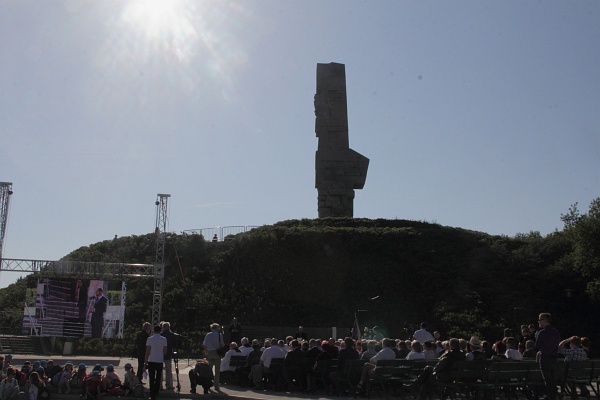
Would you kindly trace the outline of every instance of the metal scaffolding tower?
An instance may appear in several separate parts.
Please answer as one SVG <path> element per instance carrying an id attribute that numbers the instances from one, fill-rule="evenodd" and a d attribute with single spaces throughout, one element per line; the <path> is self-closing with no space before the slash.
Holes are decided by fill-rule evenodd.
<path id="1" fill-rule="evenodd" d="M 164 252 L 166 240 L 168 200 L 170 198 L 170 194 L 161 194 L 157 194 L 156 207 L 156 226 L 155 230 L 156 238 L 156 253 L 154 267 L 154 288 L 152 314 L 152 323 L 155 327 L 161 320 L 162 295 L 164 286 L 164 270 L 165 266 L 164 257 Z"/>
<path id="2" fill-rule="evenodd" d="M 10 197 L 13 193 L 12 188 L 12 182 L 0 182 L 0 260 L 2 260 L 2 252 L 4 241 L 6 229 L 8 218 L 8 214 Z"/>

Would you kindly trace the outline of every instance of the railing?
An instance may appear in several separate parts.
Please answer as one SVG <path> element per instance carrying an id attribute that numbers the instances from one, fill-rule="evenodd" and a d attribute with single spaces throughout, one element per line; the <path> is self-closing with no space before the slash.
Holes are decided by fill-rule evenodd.
<path id="1" fill-rule="evenodd" d="M 246 232 L 257 227 L 258 226 L 224 226 L 226 227 L 216 226 L 218 227 L 185 230 L 181 233 L 186 234 L 200 234 L 204 237 L 206 241 L 210 241 L 214 242 L 226 240 L 229 235 L 234 235 Z"/>

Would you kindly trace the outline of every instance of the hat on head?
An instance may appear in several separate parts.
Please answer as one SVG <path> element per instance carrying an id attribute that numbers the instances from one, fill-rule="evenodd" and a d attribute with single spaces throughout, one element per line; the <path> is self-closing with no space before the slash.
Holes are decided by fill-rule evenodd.
<path id="1" fill-rule="evenodd" d="M 42 360 L 40 363 L 41 366 L 45 368 L 47 366 L 47 362 L 46 360 Z"/>
<path id="2" fill-rule="evenodd" d="M 43 372 L 41 373 L 45 372 L 44 368 L 40 366 L 37 368 L 37 372 Z"/>
<path id="3" fill-rule="evenodd" d="M 93 370 L 100 371 L 104 371 L 104 368 L 100 365 L 102 364 L 96 364 L 93 369 Z"/>
<path id="4" fill-rule="evenodd" d="M 98 376 L 100 375 L 100 371 L 96 370 L 92 371 L 91 375 L 94 376 Z"/>
<path id="5" fill-rule="evenodd" d="M 128 363 L 127 362 L 124 366 L 125 369 L 132 369 L 132 364 Z"/>
<path id="6" fill-rule="evenodd" d="M 114 365 L 112 364 L 108 364 L 106 368 L 108 372 L 109 371 L 111 372 L 114 371 Z"/>
<path id="7" fill-rule="evenodd" d="M 83 369 L 87 368 L 86 364 L 82 363 L 81 362 L 78 366 L 79 369 Z"/>
<path id="8" fill-rule="evenodd" d="M 481 343 L 480 339 L 476 336 L 472 336 L 469 342 L 470 346 L 474 348 L 481 348 Z"/>

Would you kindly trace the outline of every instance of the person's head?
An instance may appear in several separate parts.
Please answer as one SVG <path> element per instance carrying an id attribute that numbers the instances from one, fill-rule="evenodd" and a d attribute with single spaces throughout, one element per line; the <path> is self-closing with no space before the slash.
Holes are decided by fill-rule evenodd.
<path id="1" fill-rule="evenodd" d="M 253 338 L 251 346 L 252 344 L 253 349 L 257 350 L 261 347 L 259 342 L 258 339 L 254 339 Z"/>
<path id="2" fill-rule="evenodd" d="M 108 364 L 106 368 L 107 372 L 114 372 L 114 365 L 110 364 Z"/>
<path id="3" fill-rule="evenodd" d="M 538 321 L 540 328 L 544 328 L 549 325 L 551 324 L 551 314 L 549 313 L 541 313 L 540 312 Z"/>
<path id="4" fill-rule="evenodd" d="M 220 329 L 220 325 L 217 323 L 212 323 L 210 326 L 211 331 L 214 332 L 219 331 Z"/>
<path id="5" fill-rule="evenodd" d="M 73 370 L 73 364 L 71 362 L 67 362 L 64 367 L 66 370 L 71 371 Z"/>
<path id="6" fill-rule="evenodd" d="M 238 348 L 238 344 L 235 342 L 231 342 L 229 346 L 230 349 L 234 349 Z"/>
<path id="7" fill-rule="evenodd" d="M 482 345 L 480 339 L 476 336 L 472 336 L 469 341 L 469 346 L 470 346 L 472 351 L 482 350 L 481 349 Z"/>
<path id="8" fill-rule="evenodd" d="M 459 339 L 455 338 L 451 338 L 448 342 L 449 342 L 449 349 L 452 351 L 459 351 L 460 349 L 460 343 Z"/>
<path id="9" fill-rule="evenodd" d="M 170 323 L 168 322 L 163 322 L 162 327 L 163 331 L 169 331 L 170 329 Z"/>
<path id="10" fill-rule="evenodd" d="M 525 325 L 525 327 L 521 329 L 521 334 L 524 338 L 525 337 L 529 336 L 529 330 Z"/>
<path id="11" fill-rule="evenodd" d="M 237 318 L 235 317 L 233 317 L 232 322 L 234 324 L 238 323 L 237 322 Z"/>
<path id="12" fill-rule="evenodd" d="M 439 340 L 441 337 L 441 333 L 438 331 L 434 331 L 433 335 L 436 340 Z"/>
<path id="13" fill-rule="evenodd" d="M 379 332 L 379 328 L 378 326 L 374 326 L 372 329 L 374 333 L 375 333 Z"/>
<path id="14" fill-rule="evenodd" d="M 516 349 L 517 347 L 517 342 L 516 338 L 512 337 L 508 337 L 506 341 L 506 347 L 509 349 Z"/>
<path id="15" fill-rule="evenodd" d="M 535 342 L 532 340 L 527 340 L 525 343 L 525 347 L 527 350 L 536 348 L 535 347 Z"/>
<path id="16" fill-rule="evenodd" d="M 581 338 L 577 336 L 572 336 L 569 340 L 570 347 L 573 349 L 576 348 L 581 348 L 582 346 L 581 342 Z"/>
<path id="17" fill-rule="evenodd" d="M 506 351 L 506 345 L 501 341 L 496 341 L 492 347 L 496 354 L 501 355 L 499 354 L 504 354 Z"/>
<path id="18" fill-rule="evenodd" d="M 299 326 L 298 329 L 299 332 L 303 332 L 303 326 Z"/>
<path id="19" fill-rule="evenodd" d="M 99 288 L 96 289 L 96 297 L 99 297 L 103 295 L 103 289 L 99 287 Z"/>
<path id="20" fill-rule="evenodd" d="M 425 322 L 421 322 L 420 327 L 422 329 L 426 329 L 427 327 L 427 323 Z"/>
<path id="21" fill-rule="evenodd" d="M 272 338 L 270 342 L 271 346 L 278 346 L 278 339 L 274 338 Z"/>
<path id="22" fill-rule="evenodd" d="M 40 380 L 38 372 L 34 371 L 30 373 L 29 379 L 31 383 L 36 385 L 39 384 Z"/>
<path id="23" fill-rule="evenodd" d="M 424 348 L 424 350 L 433 350 L 435 345 L 434 344 L 434 343 L 430 341 L 426 341 L 423 346 Z"/>
<path id="24" fill-rule="evenodd" d="M 152 325 L 148 322 L 144 322 L 142 326 L 142 329 L 147 332 L 150 332 L 152 328 Z"/>
<path id="25" fill-rule="evenodd" d="M 536 327 L 535 324 L 529 324 L 528 327 L 530 334 L 534 333 L 536 331 Z"/>
<path id="26" fill-rule="evenodd" d="M 590 346 L 591 342 L 589 338 L 587 337 L 582 337 L 581 340 L 581 344 L 584 349 L 588 350 Z"/>
<path id="27" fill-rule="evenodd" d="M 411 344 L 411 350 L 414 352 L 421 353 L 423 349 L 422 344 L 417 340 L 413 340 Z"/>
<path id="28" fill-rule="evenodd" d="M 157 334 L 161 333 L 161 327 L 158 325 L 156 325 L 155 327 L 154 325 L 153 331 L 156 335 Z"/>
<path id="29" fill-rule="evenodd" d="M 9 380 L 12 380 L 15 376 L 15 369 L 11 367 L 10 366 L 7 370 L 7 376 Z"/>
<path id="30" fill-rule="evenodd" d="M 395 345 L 395 341 L 392 339 L 388 338 L 384 338 L 382 341 L 382 347 L 391 348 L 393 348 Z"/>
<path id="31" fill-rule="evenodd" d="M 346 337 L 344 338 L 345 348 L 349 349 L 350 348 L 354 348 L 355 346 L 354 340 L 350 337 Z"/>
<path id="32" fill-rule="evenodd" d="M 310 338 L 309 343 L 310 348 L 312 348 L 318 346 L 318 341 L 315 339 L 311 339 Z"/>
<path id="33" fill-rule="evenodd" d="M 301 345 L 299 341 L 294 339 L 290 343 L 292 348 L 295 349 L 300 349 Z"/>
<path id="34" fill-rule="evenodd" d="M 370 340 L 367 342 L 367 346 L 368 350 L 374 350 L 377 344 L 378 343 L 374 340 Z"/>
<path id="35" fill-rule="evenodd" d="M 406 342 L 402 340 L 398 341 L 397 345 L 398 349 L 403 350 L 407 349 Z"/>
<path id="36" fill-rule="evenodd" d="M 467 345 L 467 341 L 464 339 L 460 338 L 459 341 L 459 345 L 461 350 L 466 351 Z"/>
<path id="37" fill-rule="evenodd" d="M 243 337 L 241 340 L 241 345 L 243 346 L 247 346 L 249 342 L 249 339 L 247 337 Z"/>
<path id="38" fill-rule="evenodd" d="M 130 363 L 126 363 L 124 366 L 125 371 L 128 372 L 132 370 L 132 364 Z"/>

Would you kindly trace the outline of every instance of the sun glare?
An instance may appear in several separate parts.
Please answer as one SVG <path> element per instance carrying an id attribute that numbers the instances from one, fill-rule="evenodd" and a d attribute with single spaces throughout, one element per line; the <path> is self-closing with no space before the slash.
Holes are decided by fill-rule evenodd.
<path id="1" fill-rule="evenodd" d="M 120 9 L 105 7 L 107 34 L 98 50 L 94 52 L 93 62 L 97 73 L 90 78 L 96 103 L 108 109 L 116 108 L 127 98 L 136 98 L 141 105 L 159 98 L 176 100 L 176 96 L 165 96 L 166 93 L 184 92 L 196 97 L 209 93 L 230 101 L 235 90 L 234 79 L 235 72 L 245 64 L 246 58 L 240 34 L 248 18 L 247 9 L 233 6 L 230 2 L 189 0 L 129 0 L 122 2 Z"/>
<path id="2" fill-rule="evenodd" d="M 152 40 L 170 38 L 176 39 L 176 36 L 191 27 L 188 13 L 187 4 L 182 0 L 136 0 L 129 2 L 123 13 L 123 20 L 131 25 L 131 27 L 138 30 L 145 35 L 147 39 Z"/>

